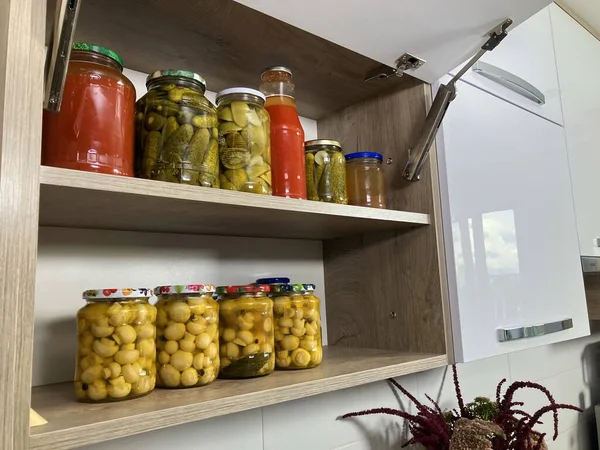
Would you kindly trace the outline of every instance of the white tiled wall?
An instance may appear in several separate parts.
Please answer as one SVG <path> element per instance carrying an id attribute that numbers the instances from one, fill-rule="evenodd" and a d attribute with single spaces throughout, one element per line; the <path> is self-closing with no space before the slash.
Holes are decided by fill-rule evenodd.
<path id="1" fill-rule="evenodd" d="M 386 382 L 380 382 L 223 417 L 216 418 L 87 447 L 86 450 L 133 449 L 160 450 L 167 444 L 170 448 L 225 450 L 242 448 L 251 450 L 399 450 L 406 439 L 406 431 L 402 420 L 392 416 L 369 416 L 348 420 L 335 420 L 346 412 L 377 407 L 392 407 L 414 412 L 414 408 L 404 396 L 396 397 Z M 590 450 L 598 448 L 593 410 L 593 405 L 600 402 L 600 335 L 594 334 L 589 337 L 482 360 L 458 366 L 464 399 L 470 401 L 476 395 L 493 396 L 499 379 L 506 378 L 510 382 L 520 380 L 536 381 L 550 389 L 557 402 L 573 404 L 587 410 L 584 414 L 561 412 L 559 418 L 559 438 L 550 444 L 550 450 Z M 425 393 L 438 400 L 442 408 L 456 407 L 451 369 L 440 368 L 419 374 L 398 378 L 400 383 L 422 401 L 426 400 Z M 536 409 L 543 404 L 543 398 L 538 391 L 523 391 L 518 399 L 526 401 L 526 410 Z M 552 432 L 551 416 L 546 416 L 540 431 Z"/>

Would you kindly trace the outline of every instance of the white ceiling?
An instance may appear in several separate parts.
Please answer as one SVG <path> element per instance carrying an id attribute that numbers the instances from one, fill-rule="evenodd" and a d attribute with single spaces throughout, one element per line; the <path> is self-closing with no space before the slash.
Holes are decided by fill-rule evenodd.
<path id="1" fill-rule="evenodd" d="M 600 36 L 600 0 L 559 0 L 555 2 L 560 5 L 565 6 L 567 10 L 577 16 L 576 18 L 589 27 L 596 36 Z"/>

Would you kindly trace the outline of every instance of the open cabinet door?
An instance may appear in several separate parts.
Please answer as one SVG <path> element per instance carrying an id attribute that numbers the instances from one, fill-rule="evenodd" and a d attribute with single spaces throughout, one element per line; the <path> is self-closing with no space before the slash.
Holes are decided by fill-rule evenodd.
<path id="1" fill-rule="evenodd" d="M 419 0 L 374 0 L 369 2 L 362 0 L 289 0 L 285 1 L 263 0 L 237 0 L 238 2 L 392 67 L 396 67 L 396 60 L 407 52 L 427 62 L 422 67 L 406 72 L 420 79 L 432 83 L 474 54 L 485 41 L 486 34 L 507 18 L 511 18 L 516 26 L 549 4 L 551 0 L 430 0 L 426 2 Z"/>

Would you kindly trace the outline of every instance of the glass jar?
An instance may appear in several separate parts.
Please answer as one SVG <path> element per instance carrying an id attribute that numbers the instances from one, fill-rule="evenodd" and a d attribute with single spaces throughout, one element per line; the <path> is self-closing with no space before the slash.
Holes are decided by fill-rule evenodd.
<path id="1" fill-rule="evenodd" d="M 219 324 L 220 332 L 221 378 L 246 378 L 266 375 L 273 372 L 275 365 L 273 326 L 273 304 L 266 294 L 269 290 L 269 286 L 263 285 L 249 285 L 247 286 L 221 286 L 217 288 L 220 320 Z"/>
<path id="2" fill-rule="evenodd" d="M 219 155 L 221 168 L 220 181 L 220 188 L 240 191 L 272 195 L 271 180 L 270 125 L 269 115 L 264 108 L 265 96 L 260 92 L 253 89 L 240 87 L 227 89 L 218 93 L 216 99 L 218 107 L 219 125 Z"/>
<path id="3" fill-rule="evenodd" d="M 183 388 L 207 385 L 216 379 L 219 371 L 219 324 L 218 304 L 212 297 L 215 291 L 214 285 L 192 285 L 160 286 L 154 289 L 158 299 L 157 306 L 157 346 L 158 386 L 168 388 Z"/>
<path id="4" fill-rule="evenodd" d="M 137 397 L 147 394 L 153 390 L 156 382 L 156 364 L 155 334 L 156 308 L 148 303 L 148 299 L 152 294 L 152 290 L 143 288 L 124 288 L 89 290 L 83 292 L 83 298 L 88 303 L 78 311 L 78 351 L 75 378 L 75 389 L 78 400 L 84 402 L 103 402 L 118 401 Z"/>
<path id="5" fill-rule="evenodd" d="M 296 102 L 293 96 L 295 87 L 292 81 L 292 71 L 287 68 L 279 66 L 267 68 L 262 74 L 260 89 L 266 96 L 266 108 L 270 117 L 270 136 L 272 163 L 272 184 L 273 194 L 277 196 L 302 199 L 307 199 L 304 158 L 304 132 L 296 108 Z"/>
<path id="6" fill-rule="evenodd" d="M 340 143 L 332 140 L 313 140 L 305 142 L 305 159 L 307 190 L 308 199 L 318 201 L 342 204 L 348 204 L 348 198 L 346 188 L 346 165 L 345 160 Z"/>
<path id="7" fill-rule="evenodd" d="M 322 362 L 323 351 L 322 346 L 320 306 L 320 300 L 314 295 L 315 285 L 311 284 L 292 284 L 288 285 L 273 286 L 271 294 L 274 304 L 276 367 L 280 369 L 302 369 L 316 367 Z"/>
<path id="8" fill-rule="evenodd" d="M 206 84 L 202 77 L 196 73 L 180 70 L 160 70 L 148 76 L 146 83 L 148 91 L 136 104 L 136 175 L 142 178 L 215 188 L 219 188 L 218 131 L 217 110 L 204 95 Z"/>
<path id="9" fill-rule="evenodd" d="M 123 75 L 123 61 L 117 54 L 106 48 L 91 44 L 75 43 L 72 50 L 65 81 L 64 92 L 59 112 L 43 111 L 42 164 L 50 166 L 101 173 L 128 176 L 134 176 L 134 112 L 136 95 L 134 86 L 128 78 Z"/>
<path id="10" fill-rule="evenodd" d="M 348 197 L 348 204 L 353 205 L 380 208 L 386 208 L 386 186 L 382 162 L 383 158 L 381 154 L 373 152 L 359 152 L 346 155 L 346 174 Z"/>

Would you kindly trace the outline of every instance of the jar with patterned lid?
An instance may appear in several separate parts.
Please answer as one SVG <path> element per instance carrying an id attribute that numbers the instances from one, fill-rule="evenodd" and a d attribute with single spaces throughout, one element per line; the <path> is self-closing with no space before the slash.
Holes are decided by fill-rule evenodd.
<path id="1" fill-rule="evenodd" d="M 82 295 L 87 304 L 78 311 L 78 351 L 75 378 L 75 389 L 78 400 L 85 402 L 105 402 L 125 400 L 148 394 L 154 389 L 156 381 L 156 369 L 155 362 L 156 308 L 147 302 L 153 290 L 144 288 L 112 288 L 108 289 L 85 290 Z"/>
<path id="2" fill-rule="evenodd" d="M 185 388 L 206 385 L 215 380 L 219 372 L 220 360 L 218 351 L 219 341 L 219 308 L 217 302 L 212 299 L 216 286 L 205 284 L 161 286 L 155 288 L 157 299 L 157 348 L 158 386 L 168 388 Z"/>
<path id="3" fill-rule="evenodd" d="M 315 284 L 287 284 L 287 285 L 272 286 L 270 295 L 274 302 L 276 369 L 303 369 L 315 367 L 321 363 L 323 354 L 321 330 L 320 299 L 314 295 Z"/>
<path id="4" fill-rule="evenodd" d="M 272 373 L 275 366 L 273 327 L 273 303 L 267 296 L 270 287 L 266 285 L 255 284 L 242 286 L 221 286 L 217 288 L 219 307 L 220 347 L 221 365 L 220 378 L 247 378 L 265 375 Z"/>

